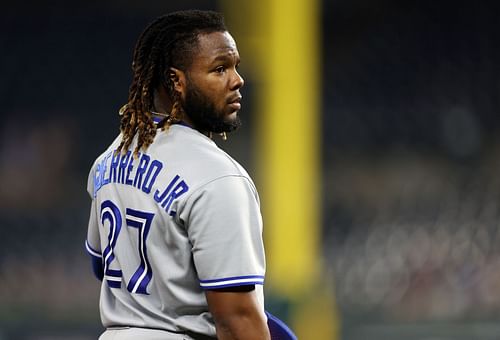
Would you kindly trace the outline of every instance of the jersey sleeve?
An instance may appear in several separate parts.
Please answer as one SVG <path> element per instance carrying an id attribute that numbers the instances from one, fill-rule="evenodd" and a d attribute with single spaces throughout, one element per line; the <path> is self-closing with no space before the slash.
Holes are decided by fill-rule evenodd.
<path id="1" fill-rule="evenodd" d="M 100 244 L 100 240 L 98 226 L 98 219 L 96 210 L 94 202 L 92 202 L 87 234 L 87 238 L 85 244 L 87 252 L 93 257 L 101 259 L 102 255 Z"/>
<path id="2" fill-rule="evenodd" d="M 213 289 L 236 286 L 263 284 L 265 272 L 265 258 L 262 235 L 262 220 L 257 193 L 249 179 L 242 176 L 227 176 L 215 180 L 203 186 L 194 192 L 188 199 L 181 213 L 181 217 L 184 221 L 191 244 L 193 257 L 201 288 L 206 289 Z"/>

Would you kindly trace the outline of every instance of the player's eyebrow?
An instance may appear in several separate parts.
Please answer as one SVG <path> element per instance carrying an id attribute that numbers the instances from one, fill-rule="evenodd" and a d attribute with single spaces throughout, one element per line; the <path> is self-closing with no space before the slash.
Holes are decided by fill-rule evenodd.
<path id="1" fill-rule="evenodd" d="M 212 63 L 215 63 L 219 61 L 225 61 L 232 60 L 234 59 L 238 64 L 240 61 L 240 55 L 234 52 L 233 53 L 229 52 L 228 53 L 220 54 L 215 57 L 212 61 Z"/>

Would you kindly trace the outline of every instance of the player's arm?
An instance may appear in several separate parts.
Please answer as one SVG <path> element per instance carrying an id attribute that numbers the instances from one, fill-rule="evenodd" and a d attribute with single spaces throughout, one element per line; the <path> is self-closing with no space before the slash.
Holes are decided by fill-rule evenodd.
<path id="1" fill-rule="evenodd" d="M 91 256 L 91 260 L 93 272 L 96 278 L 100 281 L 102 281 L 104 276 L 104 268 L 103 263 L 101 258 L 93 256 Z"/>
<path id="2" fill-rule="evenodd" d="M 104 265 L 102 255 L 100 248 L 99 221 L 97 212 L 97 208 L 93 199 L 93 190 L 94 186 L 93 182 L 94 180 L 93 171 L 91 170 L 88 181 L 87 186 L 87 190 L 92 200 L 90 210 L 90 214 L 88 227 L 87 238 L 85 245 L 87 252 L 91 258 L 92 267 L 94 274 L 98 280 L 102 281 L 104 276 Z"/>
<path id="3" fill-rule="evenodd" d="M 226 176 L 208 183 L 191 195 L 181 210 L 179 216 L 184 221 L 188 221 L 187 230 L 192 246 L 192 252 L 201 287 L 205 292 L 209 309 L 214 319 L 218 338 L 220 340 L 270 340 L 270 335 L 267 327 L 260 285 L 264 285 L 265 267 L 265 257 L 262 236 L 262 223 L 257 196 L 251 182 L 246 178 L 239 176 Z"/>
<path id="4" fill-rule="evenodd" d="M 242 286 L 229 289 L 207 290 L 205 292 L 209 308 L 214 318 L 216 327 L 217 337 L 220 340 L 271 340 L 267 324 L 267 319 L 258 302 L 256 293 L 252 286 Z"/>

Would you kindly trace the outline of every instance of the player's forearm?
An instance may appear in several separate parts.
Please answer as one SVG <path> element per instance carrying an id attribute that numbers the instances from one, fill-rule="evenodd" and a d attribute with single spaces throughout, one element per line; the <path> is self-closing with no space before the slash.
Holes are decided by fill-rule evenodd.
<path id="1" fill-rule="evenodd" d="M 216 325 L 217 336 L 218 340 L 271 340 L 265 317 L 256 311 L 251 313 L 227 316 L 214 316 Z"/>
<path id="2" fill-rule="evenodd" d="M 218 340 L 270 340 L 270 336 L 267 324 L 267 318 L 258 301 L 257 295 L 253 286 L 235 287 L 218 290 L 206 291 L 206 295 L 208 304 L 215 321 Z"/>

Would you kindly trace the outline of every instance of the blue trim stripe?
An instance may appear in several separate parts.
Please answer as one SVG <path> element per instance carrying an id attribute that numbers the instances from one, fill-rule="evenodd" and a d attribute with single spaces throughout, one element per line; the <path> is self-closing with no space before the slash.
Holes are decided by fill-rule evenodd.
<path id="1" fill-rule="evenodd" d="M 153 119 L 154 123 L 158 124 L 158 123 L 164 119 L 166 117 L 153 116 Z"/>
<path id="2" fill-rule="evenodd" d="M 200 285 L 201 288 L 206 290 L 207 289 L 216 289 L 223 288 L 234 287 L 250 285 L 262 285 L 265 283 L 261 282 L 238 282 L 240 283 L 235 283 L 221 284 L 208 286 L 204 285 Z"/>
<path id="3" fill-rule="evenodd" d="M 99 258 L 102 258 L 102 254 L 96 250 L 91 247 L 87 239 L 85 242 L 85 246 L 87 251 L 91 256 Z"/>
<path id="4" fill-rule="evenodd" d="M 107 280 L 107 282 L 109 286 L 109 287 L 114 288 L 121 288 L 121 281 L 119 281 Z"/>
<path id="5" fill-rule="evenodd" d="M 241 276 L 233 277 L 218 279 L 204 280 L 200 280 L 200 287 L 205 289 L 214 288 L 221 288 L 238 286 L 259 284 L 260 285 L 264 285 L 264 276 L 258 275 L 251 275 L 247 276 Z"/>

